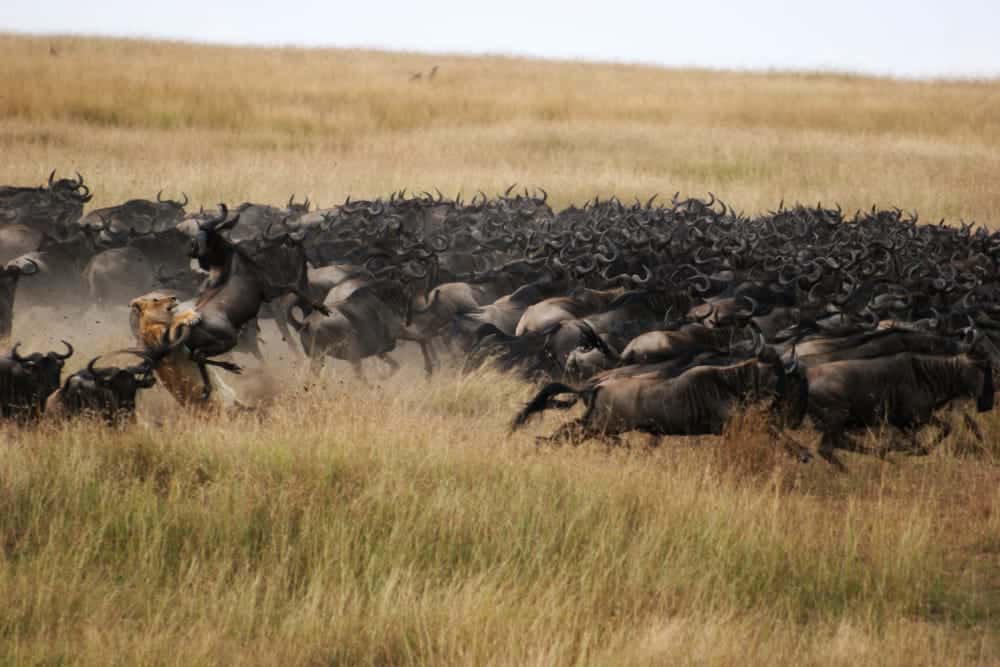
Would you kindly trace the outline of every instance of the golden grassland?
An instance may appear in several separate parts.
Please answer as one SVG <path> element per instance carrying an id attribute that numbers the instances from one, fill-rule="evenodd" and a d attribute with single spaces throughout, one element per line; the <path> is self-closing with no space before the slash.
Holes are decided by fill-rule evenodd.
<path id="1" fill-rule="evenodd" d="M 512 436 L 506 424 L 532 387 L 488 372 L 463 378 L 451 369 L 426 382 L 413 361 L 393 379 L 361 387 L 342 365 L 318 382 L 308 378 L 267 326 L 267 368 L 249 371 L 236 388 L 273 399 L 259 413 L 209 421 L 188 418 L 157 387 L 141 399 L 139 424 L 119 433 L 86 423 L 0 431 L 0 662 L 14 664 L 608 664 L 997 664 L 1000 651 L 1000 418 L 983 419 L 988 446 L 978 447 L 955 416 L 955 432 L 927 458 L 844 456 L 850 472 L 839 476 L 823 463 L 795 464 L 777 453 L 752 410 L 733 422 L 723 438 L 668 439 L 651 451 L 642 437 L 628 438 L 630 447 L 537 448 L 533 439 L 577 413 L 554 415 Z M 327 203 L 399 188 L 495 192 L 514 181 L 548 187 L 557 204 L 601 195 L 714 191 L 748 212 L 775 207 L 779 199 L 839 201 L 846 207 L 896 203 L 925 215 L 993 221 L 999 200 L 1000 83 L 910 82 L 828 75 L 738 74 L 487 58 L 432 57 L 368 52 L 224 48 L 134 41 L 0 36 L 0 183 L 39 183 L 52 167 L 81 170 L 95 188 L 95 205 L 186 189 L 197 201 L 283 201 L 293 191 Z M 81 348 L 66 370 L 128 343 L 127 313 L 119 309 L 68 322 L 53 308 L 34 308 L 16 317 L 14 338 L 41 349 L 66 336 Z M 408 76 L 440 66 L 433 80 Z"/>
<path id="2" fill-rule="evenodd" d="M 615 193 L 622 197 L 714 191 L 748 213 L 774 208 L 780 200 L 839 202 L 848 210 L 877 203 L 919 210 L 927 220 L 943 217 L 993 222 L 1000 200 L 1000 82 L 924 82 L 818 74 L 752 74 L 552 62 L 505 58 L 472 58 L 332 50 L 226 48 L 173 43 L 0 35 L 0 181 L 30 184 L 41 182 L 51 168 L 78 169 L 95 185 L 95 204 L 112 204 L 130 197 L 185 190 L 201 203 L 242 200 L 285 201 L 291 192 L 308 193 L 325 206 L 352 196 L 375 196 L 400 188 L 493 193 L 514 182 L 547 187 L 559 204 Z"/>

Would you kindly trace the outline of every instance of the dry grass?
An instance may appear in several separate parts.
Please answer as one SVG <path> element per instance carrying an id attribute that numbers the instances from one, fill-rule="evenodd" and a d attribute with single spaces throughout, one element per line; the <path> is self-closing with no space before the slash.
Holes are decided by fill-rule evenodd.
<path id="1" fill-rule="evenodd" d="M 494 58 L 437 57 L 360 51 L 226 48 L 165 43 L 67 38 L 0 37 L 0 141 L 2 182 L 38 183 L 52 167 L 81 170 L 96 186 L 95 204 L 115 203 L 129 197 L 186 190 L 200 203 L 243 200 L 284 201 L 291 192 L 306 192 L 325 205 L 354 196 L 383 194 L 397 188 L 496 192 L 513 182 L 546 186 L 559 204 L 614 193 L 624 196 L 715 191 L 749 212 L 775 207 L 780 199 L 842 203 L 846 209 L 895 204 L 920 211 L 927 219 L 963 217 L 991 223 L 1000 200 L 1000 85 L 996 82 L 909 82 L 830 75 L 738 74 Z M 438 64 L 437 77 L 410 82 L 410 72 L 427 70 Z"/>
<path id="2" fill-rule="evenodd" d="M 988 447 L 973 446 L 962 428 L 928 458 L 882 461 L 845 456 L 851 473 L 837 476 L 822 464 L 797 465 L 779 456 L 752 414 L 735 423 L 723 439 L 669 440 L 652 452 L 636 437 L 628 449 L 536 449 L 532 436 L 556 427 L 559 415 L 510 437 L 505 425 L 531 388 L 489 373 L 463 379 L 450 371 L 427 384 L 412 363 L 398 377 L 369 390 L 344 380 L 344 368 L 317 385 L 305 379 L 269 331 L 271 371 L 243 382 L 243 391 L 280 387 L 274 407 L 262 416 L 212 422 L 189 421 L 156 389 L 142 400 L 140 425 L 118 434 L 87 424 L 0 433 L 0 663 L 243 664 L 996 664 L 1000 659 L 1000 418 L 985 420 Z M 748 211 L 774 206 L 781 197 L 842 202 L 847 207 L 896 202 L 926 214 L 991 220 L 999 198 L 1000 84 L 919 83 L 827 76 L 743 75 L 491 59 L 434 58 L 362 52 L 227 49 L 155 43 L 0 36 L 0 182 L 39 183 L 51 167 L 82 170 L 95 187 L 95 205 L 185 189 L 198 201 L 283 200 L 293 191 L 330 203 L 346 194 L 380 194 L 397 187 L 494 191 L 515 180 L 547 186 L 559 203 L 602 194 L 714 190 Z M 81 348 L 71 367 L 128 341 L 125 312 L 94 314 L 70 324 L 49 309 L 18 314 L 14 336 L 42 348 L 67 335 Z M 436 79 L 409 83 L 408 74 L 440 65 Z"/>

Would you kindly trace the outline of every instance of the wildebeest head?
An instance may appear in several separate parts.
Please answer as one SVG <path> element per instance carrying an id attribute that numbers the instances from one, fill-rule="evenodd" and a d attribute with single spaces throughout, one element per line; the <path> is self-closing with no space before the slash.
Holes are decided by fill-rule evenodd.
<path id="1" fill-rule="evenodd" d="M 764 341 L 759 332 L 755 332 L 756 343 L 755 350 L 758 362 L 766 366 L 774 376 L 774 402 L 771 409 L 777 413 L 781 425 L 792 428 L 798 427 L 805 417 L 808 406 L 808 380 L 805 367 L 800 365 L 798 356 L 793 346 L 790 360 L 785 362 L 774 348 L 764 345 Z"/>
<path id="2" fill-rule="evenodd" d="M 56 169 L 50 173 L 48 180 L 48 186 L 49 190 L 56 194 L 70 197 L 84 203 L 89 202 L 92 197 L 89 189 L 84 183 L 83 177 L 77 172 L 77 179 L 64 178 L 55 180 Z"/>
<path id="3" fill-rule="evenodd" d="M 16 363 L 19 370 L 24 376 L 26 386 L 30 387 L 32 402 L 38 401 L 41 406 L 46 398 L 60 387 L 61 372 L 65 362 L 74 352 L 73 348 L 67 341 L 61 341 L 67 347 L 67 352 L 63 354 L 55 352 L 44 353 L 36 352 L 26 356 L 20 355 L 18 351 L 20 343 L 16 343 L 9 354 L 9 358 Z"/>
<path id="4" fill-rule="evenodd" d="M 32 275 L 38 271 L 38 264 L 29 257 L 22 260 L 13 260 L 4 267 L 0 267 L 0 339 L 9 337 L 12 329 L 14 302 L 17 284 L 20 277 L 24 275 Z"/>
<path id="5" fill-rule="evenodd" d="M 189 256 L 197 259 L 202 269 L 206 271 L 225 262 L 227 252 L 230 248 L 229 242 L 222 236 L 222 232 L 235 226 L 239 220 L 239 214 L 228 220 L 228 209 L 225 204 L 219 203 L 219 216 L 198 223 L 198 228 L 191 241 Z"/>
<path id="6" fill-rule="evenodd" d="M 61 405 L 67 414 L 78 415 L 88 412 L 102 416 L 111 425 L 123 419 L 129 419 L 135 413 L 136 397 L 139 389 L 152 387 L 155 383 L 152 360 L 146 357 L 139 365 L 124 367 L 109 367 L 97 368 L 96 364 L 100 357 L 96 357 L 88 363 L 86 368 L 68 377 L 62 387 L 58 396 Z"/>

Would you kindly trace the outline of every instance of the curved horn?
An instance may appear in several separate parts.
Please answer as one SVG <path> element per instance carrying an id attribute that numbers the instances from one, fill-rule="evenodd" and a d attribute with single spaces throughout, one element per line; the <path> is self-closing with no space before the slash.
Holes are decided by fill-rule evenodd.
<path id="1" fill-rule="evenodd" d="M 101 354 L 100 356 L 95 357 L 87 364 L 86 369 L 91 375 L 97 375 L 98 371 L 95 367 L 96 362 L 101 358 Z"/>
<path id="2" fill-rule="evenodd" d="M 799 366 L 799 357 L 797 353 L 796 347 L 797 346 L 793 345 L 791 354 L 791 358 L 789 362 L 785 366 L 785 374 L 793 374 L 798 370 Z"/>
<path id="3" fill-rule="evenodd" d="M 217 217 L 198 223 L 200 229 L 204 231 L 210 231 L 220 224 L 224 222 L 228 216 L 228 209 L 224 202 L 218 204 L 220 213 Z"/>
<path id="4" fill-rule="evenodd" d="M 51 353 L 54 357 L 60 360 L 65 360 L 72 356 L 74 352 L 73 346 L 65 340 L 61 340 L 62 344 L 67 348 L 67 352 L 64 354 L 54 353 L 56 352 Z"/>
<path id="5" fill-rule="evenodd" d="M 10 358 L 19 363 L 21 363 L 26 360 L 18 354 L 17 350 L 21 344 L 19 340 L 12 348 L 10 354 L 9 353 Z"/>
<path id="6" fill-rule="evenodd" d="M 55 174 L 56 174 L 56 169 L 53 169 L 48 178 L 48 183 L 49 187 L 51 187 L 53 183 Z"/>
<path id="7" fill-rule="evenodd" d="M 643 263 L 642 268 L 644 272 L 644 276 L 640 278 L 639 274 L 632 274 L 630 277 L 633 283 L 637 285 L 647 285 L 651 281 L 653 274 L 650 268 Z"/>

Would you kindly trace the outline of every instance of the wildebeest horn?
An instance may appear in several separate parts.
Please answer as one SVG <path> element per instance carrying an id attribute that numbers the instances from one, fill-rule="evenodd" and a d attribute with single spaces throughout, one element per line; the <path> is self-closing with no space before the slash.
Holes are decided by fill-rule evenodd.
<path id="1" fill-rule="evenodd" d="M 11 359 L 19 363 L 23 363 L 24 358 L 20 356 L 17 350 L 21 344 L 19 340 L 14 345 L 11 350 L 9 355 Z"/>
<path id="2" fill-rule="evenodd" d="M 73 355 L 74 349 L 72 345 L 65 340 L 61 340 L 62 344 L 67 348 L 67 352 L 64 354 L 60 354 L 53 352 L 52 355 L 56 358 L 63 361 L 67 359 Z"/>
<path id="3" fill-rule="evenodd" d="M 55 174 L 56 174 L 56 169 L 53 169 L 48 178 L 48 185 L 51 187 L 53 183 Z"/>
<path id="4" fill-rule="evenodd" d="M 699 274 L 691 277 L 689 280 L 693 289 L 699 293 L 707 293 L 711 288 L 711 281 L 709 277 L 703 274 Z"/>
<path id="5" fill-rule="evenodd" d="M 96 362 L 102 357 L 100 355 L 90 360 L 86 367 L 87 371 L 92 375 L 97 375 L 98 372 L 95 367 Z"/>
<path id="6" fill-rule="evenodd" d="M 163 201 L 161 197 L 162 193 L 162 190 L 159 190 L 156 195 L 156 199 L 158 203 L 163 203 Z"/>
<path id="7" fill-rule="evenodd" d="M 210 231 L 220 224 L 224 222 L 228 216 L 228 208 L 225 204 L 220 202 L 219 205 L 219 214 L 216 218 L 212 218 L 206 221 L 200 222 L 198 224 L 200 229 L 206 231 Z"/>
<path id="8" fill-rule="evenodd" d="M 544 188 L 538 186 L 538 190 L 542 193 L 542 202 L 543 204 L 547 202 L 547 200 L 548 194 Z"/>
<path id="9" fill-rule="evenodd" d="M 765 345 L 765 339 L 759 327 L 753 322 L 751 322 L 751 335 L 754 342 L 753 352 L 755 356 L 759 356 L 764 351 Z"/>
<path id="10" fill-rule="evenodd" d="M 791 358 L 788 364 L 785 365 L 785 370 L 786 374 L 791 374 L 797 371 L 799 367 L 799 359 L 795 345 L 793 345 L 791 353 Z"/>
<path id="11" fill-rule="evenodd" d="M 652 278 L 653 274 L 649 267 L 644 264 L 643 263 L 642 268 L 644 272 L 644 276 L 640 278 L 639 274 L 631 274 L 630 279 L 637 285 L 647 285 Z"/>
<path id="12" fill-rule="evenodd" d="M 708 311 L 705 315 L 699 316 L 695 316 L 693 319 L 700 323 L 703 322 L 709 318 L 714 314 L 716 309 L 714 304 L 708 303 L 709 308 Z"/>
<path id="13" fill-rule="evenodd" d="M 428 275 L 428 270 L 426 267 L 422 267 L 422 271 L 417 271 L 412 268 L 413 264 L 418 263 L 411 260 L 403 264 L 402 270 L 405 274 L 417 279 L 422 279 Z"/>
<path id="14" fill-rule="evenodd" d="M 516 181 L 515 183 L 511 184 L 505 191 L 504 193 L 504 197 L 508 197 L 513 190 L 517 185 Z"/>

